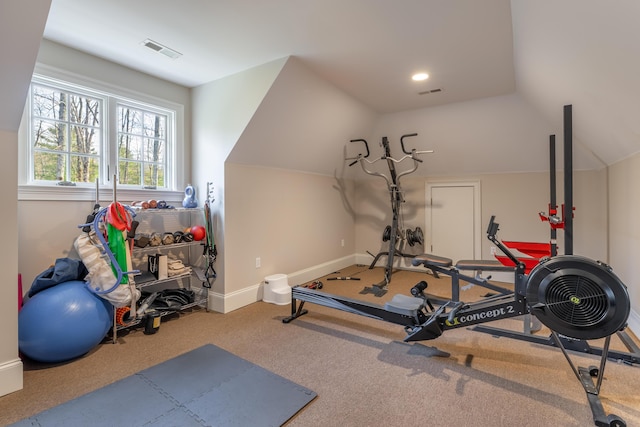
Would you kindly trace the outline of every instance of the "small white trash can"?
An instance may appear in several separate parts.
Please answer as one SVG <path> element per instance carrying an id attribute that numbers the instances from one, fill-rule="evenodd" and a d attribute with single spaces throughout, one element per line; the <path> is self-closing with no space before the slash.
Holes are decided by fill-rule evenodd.
<path id="1" fill-rule="evenodd" d="M 288 283 L 288 276 L 285 274 L 276 274 L 264 277 L 263 300 L 262 301 L 279 305 L 286 305 L 291 303 L 291 288 Z"/>

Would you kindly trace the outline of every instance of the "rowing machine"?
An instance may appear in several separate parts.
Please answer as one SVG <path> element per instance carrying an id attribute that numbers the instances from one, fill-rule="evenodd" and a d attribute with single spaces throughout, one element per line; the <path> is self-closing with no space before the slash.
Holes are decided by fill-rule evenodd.
<path id="1" fill-rule="evenodd" d="M 514 264 L 514 290 L 470 303 L 452 300 L 444 301 L 436 310 L 424 292 L 428 284 L 423 281 L 411 289 L 412 297 L 397 294 L 383 306 L 299 287 L 292 288 L 291 315 L 282 320 L 286 324 L 308 312 L 302 307 L 308 302 L 404 326 L 406 334 L 405 342 L 420 341 L 438 338 L 444 331 L 519 316 L 533 312 L 540 321 L 552 331 L 552 337 L 562 352 L 587 395 L 594 421 L 597 426 L 623 427 L 627 424 L 619 417 L 613 414 L 606 415 L 599 398 L 599 394 L 609 349 L 611 335 L 625 328 L 630 311 L 630 300 L 626 287 L 607 265 L 584 257 L 565 255 L 543 260 L 526 275 L 524 263 L 518 260 L 496 237 L 499 227 L 492 216 L 486 235 Z M 576 339 L 606 339 L 598 368 L 592 365 L 588 368 L 576 367 L 569 356 L 561 337 Z M 431 256 L 414 257 L 413 266 L 418 265 L 460 278 L 459 271 Z M 593 381 L 592 377 L 597 377 L 597 383 Z"/>

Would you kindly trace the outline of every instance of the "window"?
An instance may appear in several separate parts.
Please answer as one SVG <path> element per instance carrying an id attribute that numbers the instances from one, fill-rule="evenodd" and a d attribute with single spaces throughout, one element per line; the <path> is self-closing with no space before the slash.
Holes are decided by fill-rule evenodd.
<path id="1" fill-rule="evenodd" d="M 76 187 L 92 187 L 95 183 L 108 184 L 116 177 L 117 185 L 126 189 L 143 189 L 176 190 L 176 141 L 175 143 L 177 111 L 162 105 L 157 105 L 96 89 L 42 76 L 36 74 L 32 81 L 27 111 L 29 127 L 28 135 L 29 141 L 27 177 L 25 184 L 30 185 L 52 185 Z"/>
<path id="2" fill-rule="evenodd" d="M 84 182 L 94 182 L 98 178 L 102 161 L 102 147 L 104 99 L 97 98 L 49 86 L 33 83 L 31 89 L 31 140 L 33 181 L 54 181 L 67 183 Z"/>
<path id="3" fill-rule="evenodd" d="M 140 185 L 153 188 L 164 187 L 165 178 L 166 138 L 167 116 L 120 104 L 118 108 L 118 151 L 119 179 L 120 183 L 135 185 Z"/>

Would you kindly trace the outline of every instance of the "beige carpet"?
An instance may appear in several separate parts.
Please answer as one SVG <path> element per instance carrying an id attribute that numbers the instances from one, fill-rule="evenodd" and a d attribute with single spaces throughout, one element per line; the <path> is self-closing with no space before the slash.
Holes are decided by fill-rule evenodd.
<path id="1" fill-rule="evenodd" d="M 436 340 L 406 345 L 402 340 L 406 336 L 400 326 L 307 303 L 308 314 L 285 325 L 280 321 L 290 313 L 290 307 L 259 302 L 227 314 L 194 311 L 173 319 L 164 319 L 156 335 L 144 335 L 141 329 L 121 335 L 116 345 L 106 342 L 85 356 L 70 363 L 52 366 L 25 362 L 24 389 L 0 398 L 0 425 L 5 425 L 76 397 L 207 343 L 211 343 L 316 392 L 318 397 L 289 422 L 289 426 L 544 426 L 594 426 L 585 392 L 558 349 L 517 340 L 495 337 L 463 328 L 446 332 Z M 448 294 L 449 280 L 420 273 L 401 271 L 393 275 L 388 294 L 381 298 L 358 294 L 362 288 L 382 280 L 383 268 L 368 270 L 366 266 L 353 266 L 333 275 L 362 277 L 360 281 L 328 281 L 323 277 L 324 290 L 380 304 L 397 293 L 408 293 L 411 286 L 425 278 L 429 283 L 429 291 L 444 296 Z M 600 396 L 606 411 L 622 417 L 629 426 L 640 426 L 640 369 L 611 361 L 606 368 Z M 470 301 L 488 292 L 476 286 L 461 293 L 461 300 Z M 571 354 L 581 367 L 598 364 L 597 356 Z M 522 322 L 512 319 L 494 323 L 498 326 L 522 331 Z"/>

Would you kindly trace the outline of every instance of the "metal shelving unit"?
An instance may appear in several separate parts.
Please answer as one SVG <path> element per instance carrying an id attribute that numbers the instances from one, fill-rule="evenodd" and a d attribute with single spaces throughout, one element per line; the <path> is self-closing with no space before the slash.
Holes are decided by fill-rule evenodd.
<path id="1" fill-rule="evenodd" d="M 158 310 L 158 315 L 162 317 L 196 307 L 202 307 L 207 311 L 208 297 L 208 290 L 199 279 L 204 274 L 197 274 L 203 270 L 198 263 L 200 256 L 193 252 L 201 252 L 203 244 L 201 241 L 193 241 L 142 247 L 135 247 L 132 253 L 133 266 L 142 272 L 134 276 L 133 280 L 138 289 L 149 288 L 155 290 L 166 288 L 168 284 L 177 283 L 180 288 L 189 289 L 195 292 L 195 300 L 188 304 L 181 306 L 179 310 Z M 145 209 L 132 208 L 136 215 L 134 219 L 139 222 L 136 234 L 144 234 L 174 232 L 200 223 L 193 215 L 203 216 L 203 210 L 199 208 Z M 162 279 L 158 279 L 144 268 L 147 264 L 146 260 L 149 255 L 159 253 L 175 256 L 182 261 L 189 271 Z M 140 324 L 145 317 L 141 316 L 125 324 L 116 325 L 113 341 L 117 341 L 116 331 L 126 329 Z M 195 285 L 200 282 L 200 286 Z"/>

